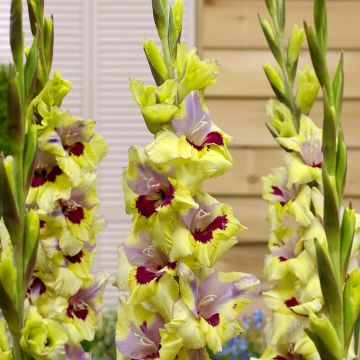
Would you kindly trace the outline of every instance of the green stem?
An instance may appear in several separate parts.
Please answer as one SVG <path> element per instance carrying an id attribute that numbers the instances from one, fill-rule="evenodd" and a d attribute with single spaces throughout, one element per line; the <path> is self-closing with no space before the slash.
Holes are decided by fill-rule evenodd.
<path id="1" fill-rule="evenodd" d="M 286 65 L 287 61 L 286 51 L 283 40 L 283 34 L 280 30 L 277 22 L 275 17 L 272 17 L 273 26 L 275 30 L 275 39 L 280 50 L 281 58 L 281 62 L 278 63 L 281 69 L 284 84 L 286 93 L 290 107 L 290 109 L 293 115 L 295 128 L 298 132 L 299 129 L 301 113 L 296 104 L 296 101 L 293 92 L 293 85 L 290 80 L 287 67 Z"/>
<path id="2" fill-rule="evenodd" d="M 168 43 L 168 39 L 169 38 L 165 37 L 161 39 L 165 63 L 168 71 L 169 78 L 174 78 L 173 64 L 172 63 L 169 47 Z"/>

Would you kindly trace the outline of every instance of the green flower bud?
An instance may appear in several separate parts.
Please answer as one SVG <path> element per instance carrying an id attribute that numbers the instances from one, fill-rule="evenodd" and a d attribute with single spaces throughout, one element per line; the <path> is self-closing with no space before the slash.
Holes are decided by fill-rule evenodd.
<path id="1" fill-rule="evenodd" d="M 152 73 L 157 85 L 161 85 L 167 78 L 168 80 L 168 75 L 167 68 L 160 50 L 159 49 L 156 44 L 153 40 L 145 40 L 144 43 L 144 50 Z"/>
<path id="2" fill-rule="evenodd" d="M 303 70 L 300 72 L 299 81 L 299 85 L 296 97 L 296 102 L 302 113 L 307 114 L 311 111 L 313 105 L 317 97 L 320 86 L 319 82 L 313 69 L 309 66 L 305 66 Z"/>
<path id="3" fill-rule="evenodd" d="M 355 324 L 360 312 L 360 268 L 356 268 L 350 275 L 346 283 L 344 293 L 344 319 L 345 337 L 351 339 L 351 337 Z"/>
<path id="4" fill-rule="evenodd" d="M 298 60 L 303 42 L 304 41 L 305 33 L 303 29 L 298 27 L 299 26 L 295 25 L 292 32 L 291 36 L 289 40 L 287 51 L 287 64 L 291 79 L 293 81 L 296 75 L 297 66 Z"/>
<path id="5" fill-rule="evenodd" d="M 294 123 L 293 117 L 290 110 L 286 106 L 280 102 L 276 100 L 269 100 L 266 106 L 266 112 L 270 122 L 279 136 L 284 138 L 296 136 L 297 132 Z"/>
<path id="6" fill-rule="evenodd" d="M 328 352 L 333 355 L 337 359 L 342 359 L 342 346 L 335 330 L 329 319 L 323 314 L 319 317 L 313 313 L 309 314 L 310 321 L 310 325 L 312 332 L 316 334 L 317 336 L 323 343 L 328 345 L 327 348 Z"/>
<path id="7" fill-rule="evenodd" d="M 133 97 L 139 106 L 147 127 L 154 134 L 170 121 L 178 110 L 178 107 L 174 104 L 177 92 L 176 80 L 167 80 L 163 85 L 158 88 L 151 86 L 146 86 L 142 83 L 134 79 L 130 79 L 129 83 L 133 93 Z"/>
<path id="8" fill-rule="evenodd" d="M 264 70 L 267 77 L 274 91 L 279 99 L 281 99 L 285 98 L 285 92 L 286 92 L 284 83 L 282 79 L 281 75 L 278 70 L 277 70 L 269 64 L 268 63 L 264 65 Z"/>
<path id="9" fill-rule="evenodd" d="M 5 319 L 0 319 L 0 359 L 3 360 L 11 360 L 13 359 L 11 350 L 9 348 L 7 335 L 6 330 L 6 323 Z"/>
<path id="10" fill-rule="evenodd" d="M 10 298 L 15 299 L 16 287 L 17 270 L 13 263 L 13 251 L 10 236 L 6 227 L 2 219 L 0 219 L 0 242 L 1 246 L 0 261 L 0 282 L 2 287 Z"/>
<path id="11" fill-rule="evenodd" d="M 176 59 L 177 51 L 177 45 L 180 43 L 182 30 L 183 15 L 184 5 L 182 0 L 175 0 L 174 4 L 172 5 L 170 10 L 169 29 L 169 48 L 171 57 L 173 61 Z"/>
<path id="12" fill-rule="evenodd" d="M 153 15 L 154 19 L 160 39 L 164 39 L 167 37 L 168 33 L 168 7 L 167 0 L 152 0 L 153 11 Z"/>
<path id="13" fill-rule="evenodd" d="M 42 318 L 36 307 L 31 307 L 23 330 L 22 331 L 22 335 L 20 343 L 24 351 L 30 354 L 36 360 L 42 360 L 49 359 L 50 353 L 52 359 L 65 359 L 65 351 L 64 346 L 68 340 L 68 337 L 62 326 L 52 320 Z"/>
<path id="14" fill-rule="evenodd" d="M 259 17 L 260 24 L 261 26 L 269 46 L 275 58 L 280 65 L 283 61 L 281 52 L 277 43 L 275 39 L 275 37 L 273 29 L 268 20 L 263 20 Z"/>

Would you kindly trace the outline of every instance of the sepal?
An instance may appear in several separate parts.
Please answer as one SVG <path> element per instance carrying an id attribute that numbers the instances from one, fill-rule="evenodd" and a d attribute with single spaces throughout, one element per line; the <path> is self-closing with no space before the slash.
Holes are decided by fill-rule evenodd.
<path id="1" fill-rule="evenodd" d="M 167 68 L 160 50 L 159 49 L 156 44 L 153 40 L 146 40 L 143 45 L 146 56 L 153 76 L 157 85 L 159 86 L 164 83 L 164 81 L 168 79 L 168 75 Z"/>
<path id="2" fill-rule="evenodd" d="M 24 282 L 27 286 L 31 280 L 36 261 L 37 253 L 38 253 L 39 235 L 40 226 L 39 221 L 39 217 L 38 213 L 34 210 L 27 210 L 25 217 L 24 242 Z"/>
<path id="3" fill-rule="evenodd" d="M 293 82 L 295 78 L 297 69 L 298 61 L 305 35 L 304 30 L 296 25 L 293 28 L 291 36 L 289 40 L 287 51 L 287 67 L 290 77 L 291 82 Z"/>
<path id="4" fill-rule="evenodd" d="M 180 42 L 181 38 L 183 18 L 183 14 L 184 6 L 182 0 L 175 0 L 174 4 L 170 8 L 169 27 L 169 31 L 168 38 L 170 55 L 173 62 L 176 58 L 177 52 L 177 47 Z"/>
<path id="5" fill-rule="evenodd" d="M 155 23 L 159 36 L 162 40 L 166 38 L 168 33 L 168 4 L 167 0 L 152 0 L 153 14 L 153 16 Z"/>
<path id="6" fill-rule="evenodd" d="M 349 261 L 353 245 L 355 232 L 356 215 L 354 210 L 352 209 L 350 204 L 350 207 L 344 209 L 341 226 L 341 241 L 340 264 L 343 275 L 345 279 L 348 269 Z"/>
<path id="7" fill-rule="evenodd" d="M 346 282 L 344 292 L 344 326 L 345 344 L 348 345 L 350 344 L 354 330 L 355 325 L 360 313 L 360 268 L 356 268 L 350 275 Z"/>
<path id="8" fill-rule="evenodd" d="M 296 103 L 300 109 L 303 114 L 309 114 L 317 97 L 320 87 L 320 85 L 318 81 L 315 73 L 313 69 L 307 66 L 300 72 L 299 81 L 299 85 L 296 96 Z"/>
<path id="9" fill-rule="evenodd" d="M 330 316 L 331 321 L 340 333 L 342 331 L 342 327 L 341 323 L 342 313 L 341 296 L 338 289 L 336 280 L 336 276 L 332 265 L 328 256 L 322 247 L 315 238 L 315 243 L 316 251 L 318 272 L 323 296 L 325 304 Z"/>
<path id="10" fill-rule="evenodd" d="M 329 320 L 325 315 L 318 316 L 310 312 L 310 320 L 311 332 L 308 328 L 304 330 L 315 344 L 320 355 L 321 359 L 332 360 L 342 359 L 342 348 L 341 344 L 334 327 Z"/>

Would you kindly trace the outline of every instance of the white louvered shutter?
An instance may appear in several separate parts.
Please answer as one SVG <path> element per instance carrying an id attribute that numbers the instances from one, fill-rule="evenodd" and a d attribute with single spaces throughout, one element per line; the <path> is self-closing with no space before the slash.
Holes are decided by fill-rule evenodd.
<path id="1" fill-rule="evenodd" d="M 63 108 L 70 110 L 74 115 L 95 118 L 98 130 L 109 142 L 110 150 L 100 169 L 98 190 L 102 203 L 101 213 L 107 219 L 107 227 L 98 238 L 98 255 L 96 265 L 96 271 L 106 271 L 116 275 L 117 267 L 117 248 L 130 232 L 130 218 L 124 214 L 124 204 L 121 183 L 122 169 L 127 165 L 127 150 L 132 144 L 143 146 L 151 140 L 137 107 L 132 100 L 128 84 L 128 77 L 134 77 L 145 82 L 153 82 L 142 48 L 142 41 L 147 38 L 158 38 L 152 18 L 151 0 L 45 0 L 47 15 L 54 13 L 55 23 L 55 37 L 54 70 L 59 68 L 65 78 L 75 85 Z M 8 38 L 10 0 L 0 0 L 0 62 L 9 61 L 10 57 Z M 195 37 L 195 0 L 184 0 L 185 6 L 183 40 L 192 47 Z M 109 285 L 106 292 L 105 301 L 106 306 L 115 306 L 118 292 Z"/>

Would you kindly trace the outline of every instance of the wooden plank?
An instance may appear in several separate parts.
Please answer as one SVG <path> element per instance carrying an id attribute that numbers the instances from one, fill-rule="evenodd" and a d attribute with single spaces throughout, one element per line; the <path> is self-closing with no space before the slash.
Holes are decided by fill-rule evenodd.
<path id="1" fill-rule="evenodd" d="M 237 271 L 249 273 L 253 274 L 262 281 L 263 277 L 263 265 L 265 256 L 269 253 L 268 249 L 266 244 L 257 244 L 255 245 L 248 245 L 238 246 L 234 247 L 221 258 L 219 260 L 216 265 L 216 268 L 222 271 Z"/>
<path id="2" fill-rule="evenodd" d="M 272 54 L 267 50 L 206 50 L 202 53 L 204 58 L 216 59 L 221 65 L 221 69 L 218 84 L 209 88 L 206 94 L 210 97 L 265 98 L 274 96 L 272 90 L 267 80 L 262 68 L 264 63 L 273 63 Z M 360 73 L 359 69 L 360 59 L 360 52 L 346 52 L 345 57 L 344 64 L 346 80 L 344 94 L 345 98 L 360 99 Z M 338 52 L 330 51 L 328 58 L 329 67 L 331 71 L 335 70 L 338 62 L 339 56 Z M 300 62 L 300 69 L 305 64 L 310 64 L 309 53 L 305 51 Z"/>
<path id="3" fill-rule="evenodd" d="M 262 186 L 261 177 L 269 174 L 272 168 L 282 166 L 283 162 L 284 151 L 277 148 L 270 148 L 268 149 L 233 149 L 232 154 L 234 161 L 233 169 L 219 178 L 208 180 L 205 184 L 204 188 L 212 194 L 231 196 L 259 196 L 262 192 Z M 348 153 L 348 174 L 346 190 L 347 195 L 352 196 L 360 196 L 360 191 L 359 181 L 360 177 L 360 168 L 358 165 L 360 162 L 360 150 L 350 150 Z"/>
<path id="4" fill-rule="evenodd" d="M 251 198 L 230 196 L 232 197 L 217 197 L 218 201 L 225 203 L 231 206 L 237 219 L 245 226 L 248 229 L 239 234 L 239 245 L 243 244 L 267 242 L 269 231 L 269 225 L 266 219 L 267 209 L 267 204 L 261 197 Z"/>
<path id="5" fill-rule="evenodd" d="M 231 144 L 232 147 L 255 147 L 274 146 L 275 142 L 265 125 L 267 119 L 265 111 L 266 100 L 244 99 L 219 99 L 209 98 L 207 104 L 211 112 L 214 122 L 227 133 L 233 137 Z M 360 147 L 360 101 L 344 101 L 342 121 L 345 135 L 345 140 L 349 148 L 356 148 Z M 314 121 L 321 127 L 323 115 L 322 103 L 320 100 L 315 106 L 311 115 Z"/>
<path id="6" fill-rule="evenodd" d="M 200 48 L 222 48 L 226 47 L 237 48 L 260 48 L 267 47 L 263 34 L 258 21 L 257 14 L 261 14 L 263 18 L 268 18 L 264 0 L 213 0 L 209 1 L 204 1 L 201 14 L 202 23 L 199 27 L 199 32 L 201 36 Z M 356 35 L 360 33 L 360 1 L 339 0 L 339 1 L 327 1 L 329 29 L 328 31 L 329 45 L 330 48 L 352 49 L 360 47 L 360 38 Z M 304 20 L 312 23 L 312 15 L 313 1 L 287 1 L 287 27 L 290 31 L 293 24 L 302 25 Z"/>

